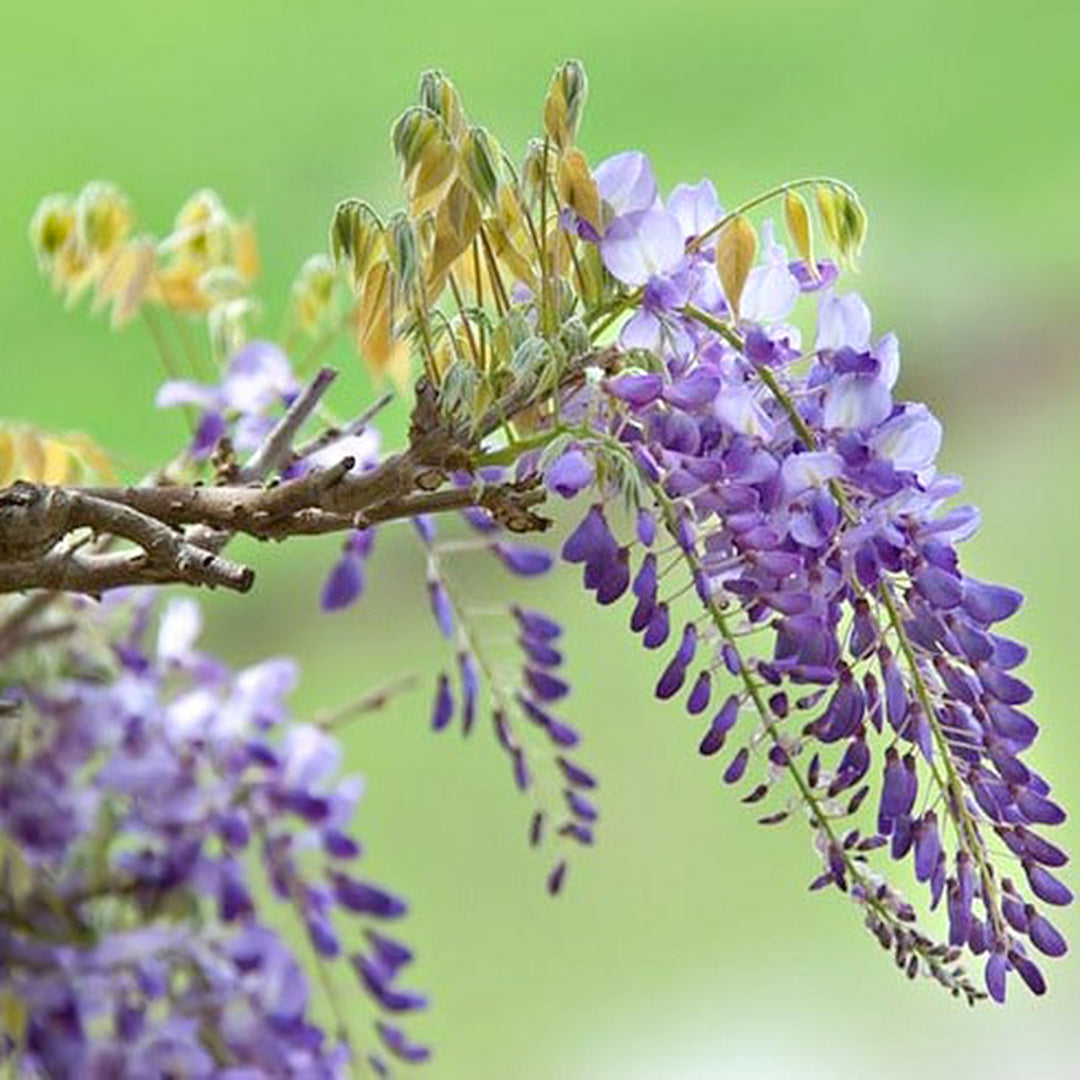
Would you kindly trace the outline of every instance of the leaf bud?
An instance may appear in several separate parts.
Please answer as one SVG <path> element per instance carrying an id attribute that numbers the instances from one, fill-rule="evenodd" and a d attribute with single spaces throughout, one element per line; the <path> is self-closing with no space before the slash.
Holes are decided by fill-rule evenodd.
<path id="1" fill-rule="evenodd" d="M 464 178 L 483 206 L 490 209 L 497 204 L 500 171 L 498 146 L 485 128 L 474 126 L 467 131 L 462 140 L 460 151 L 462 170 Z"/>
<path id="2" fill-rule="evenodd" d="M 583 66 L 577 60 L 569 60 L 559 66 L 553 76 L 543 105 L 543 119 L 546 133 L 559 149 L 565 149 L 574 144 L 587 94 L 587 79 Z"/>
<path id="3" fill-rule="evenodd" d="M 336 266 L 347 264 L 350 268 L 354 285 L 360 282 L 379 251 L 383 237 L 383 225 L 377 214 L 367 202 L 351 197 L 339 203 L 335 209 L 331 221 L 329 236 L 330 251 Z"/>

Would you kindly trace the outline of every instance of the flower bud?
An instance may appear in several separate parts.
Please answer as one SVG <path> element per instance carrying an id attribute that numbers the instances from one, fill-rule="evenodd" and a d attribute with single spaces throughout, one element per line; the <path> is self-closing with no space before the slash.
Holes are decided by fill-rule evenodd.
<path id="1" fill-rule="evenodd" d="M 839 215 L 839 232 L 840 242 L 839 247 L 841 258 L 853 267 L 860 253 L 866 237 L 868 225 L 868 218 L 856 195 L 849 190 L 838 191 Z"/>
<path id="2" fill-rule="evenodd" d="M 818 184 L 815 188 L 815 197 L 818 213 L 827 242 L 836 250 L 840 250 L 840 213 L 836 189 L 830 185 Z"/>
<path id="3" fill-rule="evenodd" d="M 565 149 L 574 144 L 587 94 L 587 81 L 584 69 L 578 61 L 571 60 L 562 64 L 553 75 L 543 107 L 543 118 L 546 133 L 559 149 Z"/>

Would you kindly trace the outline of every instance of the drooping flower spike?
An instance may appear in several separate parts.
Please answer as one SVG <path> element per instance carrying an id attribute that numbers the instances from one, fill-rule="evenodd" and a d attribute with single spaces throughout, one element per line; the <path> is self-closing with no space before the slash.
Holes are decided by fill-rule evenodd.
<path id="1" fill-rule="evenodd" d="M 489 710 L 495 742 L 509 759 L 514 786 L 531 800 L 529 835 L 530 846 L 550 849 L 553 860 L 546 883 L 552 894 L 561 891 L 573 849 L 592 845 L 599 814 L 591 795 L 584 795 L 584 788 L 596 788 L 596 779 L 577 760 L 581 736 L 576 727 L 556 715 L 554 709 L 570 694 L 570 685 L 560 673 L 565 659 L 561 650 L 562 626 L 540 611 L 518 605 L 492 613 L 500 616 L 501 634 L 484 633 L 448 577 L 447 561 L 453 555 L 471 552 L 492 554 L 507 571 L 520 578 L 533 578 L 550 571 L 555 559 L 546 549 L 501 538 L 501 530 L 488 518 L 468 517 L 468 524 L 484 538 L 479 541 L 440 541 L 434 521 L 423 517 L 414 523 L 426 551 L 429 602 L 438 630 L 451 646 L 456 677 L 446 670 L 436 676 L 430 726 L 436 733 L 448 728 L 458 714 L 463 735 L 470 735 L 482 707 Z M 500 654 L 511 648 L 513 660 L 507 663 Z"/>
<path id="2" fill-rule="evenodd" d="M 813 887 L 836 886 L 862 906 L 867 924 L 911 974 L 922 969 L 971 1001 L 983 993 L 957 964 L 962 950 L 984 959 L 986 991 L 1002 1001 L 1009 971 L 1039 994 L 1045 986 L 1032 955 L 1060 956 L 1066 945 L 1036 902 L 1057 907 L 1073 897 L 1054 872 L 1066 855 L 1034 830 L 1065 819 L 1043 778 L 1020 760 L 1037 733 L 1024 707 L 1033 693 L 1013 672 L 1027 652 L 997 627 L 1021 606 L 1018 592 L 972 579 L 961 571 L 956 547 L 978 527 L 974 509 L 948 506 L 960 483 L 934 471 L 942 427 L 924 405 L 894 399 L 899 350 L 892 334 L 871 342 L 869 312 L 857 294 L 820 293 L 816 347 L 804 354 L 796 331 L 764 322 L 730 322 L 688 302 L 675 312 L 694 340 L 691 354 L 671 345 L 653 351 L 653 373 L 627 372 L 601 382 L 606 427 L 591 442 L 598 463 L 621 457 L 633 462 L 647 491 L 641 505 L 660 516 L 683 558 L 699 612 L 666 647 L 674 649 L 656 687 L 657 697 L 667 700 L 690 687 L 685 707 L 694 716 L 708 708 L 710 682 L 719 673 L 736 685 L 702 735 L 701 753 L 715 755 L 733 737 L 737 748 L 725 778 L 735 783 L 759 760 L 758 782 L 746 799 L 755 803 L 790 782 L 779 809 L 760 819 L 769 825 L 800 812 L 811 824 L 824 867 Z M 586 564 L 586 584 L 606 603 L 628 590 L 627 555 L 594 503 L 563 549 L 565 559 Z M 938 944 L 917 927 L 914 910 L 871 864 L 871 852 L 886 845 L 893 860 L 912 860 L 932 908 L 945 907 L 947 940 Z M 648 648 L 667 643 L 671 615 L 655 584 L 655 554 L 641 551 L 631 626 Z M 768 256 L 763 273 L 789 274 L 783 252 Z M 995 838 L 1010 852 L 1013 870 L 996 855 Z"/>

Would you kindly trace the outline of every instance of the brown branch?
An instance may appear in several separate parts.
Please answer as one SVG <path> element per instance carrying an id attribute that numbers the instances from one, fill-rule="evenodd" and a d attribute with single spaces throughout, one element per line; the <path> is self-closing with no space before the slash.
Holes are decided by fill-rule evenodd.
<path id="1" fill-rule="evenodd" d="M 270 474 L 289 457 L 295 439 L 300 429 L 310 416 L 338 374 L 332 368 L 322 367 L 290 405 L 275 427 L 238 472 L 236 479 L 241 482 L 249 482 L 263 479 Z"/>
<path id="2" fill-rule="evenodd" d="M 135 509 L 81 491 L 18 482 L 0 495 L 0 591 L 7 592 L 36 588 L 95 593 L 118 585 L 170 581 L 247 591 L 253 582 L 253 571 L 191 544 L 167 524 Z M 87 555 L 58 545 L 66 534 L 82 529 L 126 539 L 137 545 L 139 550 Z"/>
<path id="3" fill-rule="evenodd" d="M 561 371 L 557 389 L 533 379 L 516 385 L 473 424 L 442 414 L 436 389 L 424 379 L 417 386 L 407 449 L 368 471 L 355 475 L 352 457 L 290 480 L 265 485 L 259 482 L 297 454 L 292 445 L 303 422 L 311 415 L 334 376 L 328 368 L 320 371 L 302 391 L 264 443 L 228 482 L 213 486 L 157 484 L 148 486 L 61 488 L 20 482 L 0 493 L 0 593 L 36 589 L 95 594 L 120 585 L 182 583 L 247 591 L 253 584 L 254 572 L 217 554 L 236 533 L 263 540 L 345 531 L 393 520 L 476 507 L 489 511 L 496 522 L 513 532 L 543 531 L 550 522 L 532 509 L 545 499 L 537 479 L 445 489 L 450 473 L 469 471 L 481 441 L 508 420 L 558 390 L 580 384 L 586 366 L 612 367 L 620 354 L 612 347 L 571 359 Z M 81 551 L 59 543 L 66 535 L 82 529 L 128 540 L 135 549 Z M 361 430 L 370 415 L 365 414 L 345 430 Z"/>

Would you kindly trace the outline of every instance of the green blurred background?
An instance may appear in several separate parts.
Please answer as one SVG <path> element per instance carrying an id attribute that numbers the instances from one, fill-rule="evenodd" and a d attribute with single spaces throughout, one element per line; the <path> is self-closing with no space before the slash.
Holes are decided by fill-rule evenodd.
<path id="1" fill-rule="evenodd" d="M 978 575 L 1014 582 L 1030 595 L 1015 628 L 1034 648 L 1029 667 L 1045 732 L 1033 756 L 1073 805 L 1080 781 L 1074 675 L 1080 584 L 1070 565 L 1077 552 L 1080 391 L 1073 324 L 1080 298 L 1078 4 L 910 1 L 906 4 L 712 0 L 640 4 L 547 0 L 540 4 L 198 0 L 175 5 L 113 2 L 9 4 L 0 41 L 0 414 L 94 434 L 132 474 L 155 462 L 184 436 L 178 419 L 150 408 L 160 369 L 140 326 L 112 337 L 101 320 L 64 314 L 33 266 L 24 231 L 39 195 L 107 176 L 130 192 L 145 227 L 164 233 L 182 199 L 197 186 L 215 186 L 234 210 L 254 213 L 261 233 L 267 332 L 278 327 L 291 277 L 302 258 L 323 245 L 329 209 L 340 196 L 362 193 L 387 208 L 396 196 L 387 132 L 427 66 L 449 70 L 472 113 L 516 149 L 533 130 L 550 70 L 565 55 L 585 60 L 593 86 L 582 139 L 593 161 L 630 146 L 649 150 L 664 186 L 709 175 L 729 205 L 778 180 L 823 170 L 855 183 L 871 212 L 871 234 L 858 287 L 872 303 L 877 329 L 897 328 L 905 349 L 904 394 L 929 401 L 948 427 L 944 466 L 963 473 L 987 524 L 965 555 Z M 1052 994 L 1036 1003 L 1014 986 L 1008 1008 L 968 1011 L 930 986 L 898 977 L 842 898 L 805 892 L 815 864 L 801 826 L 764 831 L 694 752 L 697 728 L 650 698 L 656 671 L 621 629 L 624 613 L 593 611 L 568 576 L 534 591 L 569 621 L 576 713 L 587 734 L 587 757 L 603 774 L 603 841 L 573 866 L 567 896 L 551 903 L 541 889 L 544 867 L 523 843 L 526 814 L 489 739 L 431 738 L 421 692 L 349 730 L 349 759 L 370 781 L 360 818 L 372 874 L 401 888 L 414 904 L 406 934 L 421 953 L 415 981 L 435 994 L 434 1010 L 414 1028 L 438 1046 L 429 1076 L 593 1079 L 953 1077 L 959 1069 L 984 1078 L 1080 1076 L 1080 976 L 1071 958 L 1051 966 Z M 300 706 L 336 703 L 401 671 L 426 671 L 441 658 L 422 603 L 421 562 L 407 530 L 385 531 L 366 605 L 332 620 L 317 617 L 316 593 L 335 546 L 316 542 L 257 552 L 260 586 L 251 599 L 214 598 L 212 641 L 237 663 L 275 652 L 296 652 L 306 665 Z M 511 583 L 465 566 L 465 580 L 487 601 L 521 593 Z M 339 405 L 362 403 L 368 391 L 346 349 Z M 1076 916 L 1060 920 L 1080 940 Z"/>

